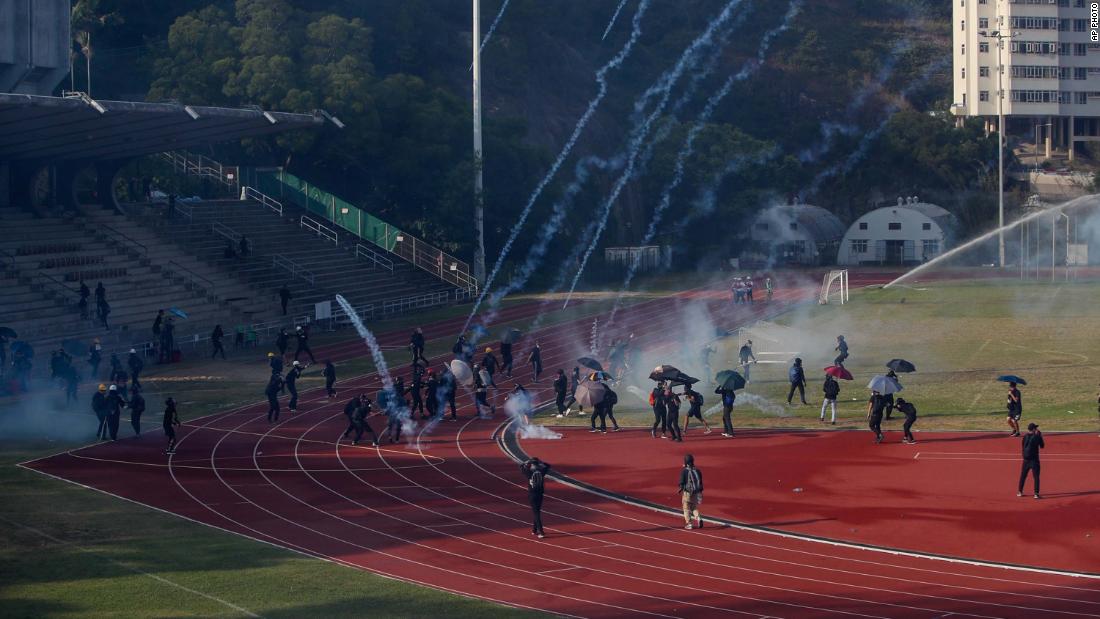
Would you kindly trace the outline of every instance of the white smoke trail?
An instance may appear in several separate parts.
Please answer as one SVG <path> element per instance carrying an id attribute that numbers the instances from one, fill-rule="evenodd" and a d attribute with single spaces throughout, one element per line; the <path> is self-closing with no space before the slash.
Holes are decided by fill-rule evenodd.
<path id="1" fill-rule="evenodd" d="M 531 396 L 525 392 L 512 392 L 505 403 L 503 408 L 516 425 L 520 437 L 526 439 L 561 439 L 562 435 L 542 425 L 532 423 L 528 416 L 532 406 Z"/>
<path id="2" fill-rule="evenodd" d="M 718 17 L 709 24 L 706 30 L 685 49 L 675 66 L 646 91 L 639 103 L 652 93 L 661 92 L 662 97 L 654 109 L 631 138 L 627 148 L 629 152 L 626 169 L 617 181 L 599 213 L 597 227 L 591 244 L 586 248 L 579 267 L 574 276 L 564 304 L 567 306 L 579 279 L 606 226 L 612 207 L 624 187 L 631 178 L 642 146 L 654 122 L 664 109 L 671 95 L 671 89 L 680 76 L 697 62 L 699 52 L 711 43 L 717 30 L 729 21 L 735 9 L 741 4 L 742 0 L 730 0 Z M 636 103 L 636 112 L 640 109 Z"/>
<path id="3" fill-rule="evenodd" d="M 615 56 L 598 70 L 595 77 L 599 87 L 597 94 L 589 103 L 587 109 L 576 124 L 574 130 L 549 170 L 539 182 L 524 207 L 489 275 L 482 286 L 482 290 L 471 311 L 463 328 L 464 332 L 476 314 L 528 217 L 537 199 L 569 155 L 578 140 L 581 133 L 608 91 L 607 74 L 620 66 L 630 54 L 641 33 L 641 20 L 649 6 L 651 0 L 641 0 L 633 19 L 633 28 L 629 39 Z"/>
<path id="4" fill-rule="evenodd" d="M 618 17 L 620 13 L 625 6 L 629 0 L 621 0 L 619 4 L 613 14 L 601 38 L 601 41 L 605 40 L 610 32 Z"/>
<path id="5" fill-rule="evenodd" d="M 497 28 L 511 0 L 504 0 L 494 20 L 485 35 L 479 47 L 479 53 L 483 50 Z M 470 70 L 472 70 L 472 66 L 471 64 Z"/>
<path id="6" fill-rule="evenodd" d="M 739 392 L 736 398 L 735 405 L 743 404 L 756 409 L 763 413 L 779 417 L 788 417 L 793 416 L 791 412 L 781 404 L 773 402 L 761 396 L 755 394 L 743 392 Z"/>
<path id="7" fill-rule="evenodd" d="M 734 85 L 746 79 L 762 66 L 764 59 L 774 39 L 789 28 L 791 23 L 801 10 L 802 0 L 794 0 L 790 5 L 781 24 L 765 33 L 758 48 L 756 57 L 743 65 L 738 72 L 728 77 L 720 89 L 710 98 L 689 132 L 683 146 L 677 156 L 672 180 L 664 188 L 640 245 L 646 245 L 653 239 L 662 220 L 664 211 L 670 206 L 672 193 L 683 181 L 687 159 L 694 153 L 695 141 L 710 119 L 719 104 L 729 93 Z M 633 261 L 629 266 L 608 321 L 613 321 L 622 301 L 637 271 L 638 263 Z"/>

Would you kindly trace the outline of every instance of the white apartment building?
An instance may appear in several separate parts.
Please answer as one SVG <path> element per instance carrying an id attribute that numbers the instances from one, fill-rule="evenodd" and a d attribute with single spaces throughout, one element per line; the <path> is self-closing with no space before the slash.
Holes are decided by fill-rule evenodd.
<path id="1" fill-rule="evenodd" d="M 985 119 L 987 129 L 995 129 L 998 113 L 998 67 L 1003 65 L 1003 107 L 1008 133 L 1037 134 L 1050 157 L 1052 147 L 1066 149 L 1072 161 L 1075 144 L 1085 141 L 1100 141 L 1100 17 L 1100 3 L 1093 0 L 951 0 L 953 4 L 953 50 L 954 90 L 952 111 L 957 117 L 976 116 Z M 1011 37 L 1000 39 L 1004 46 L 999 51 L 994 32 Z"/>

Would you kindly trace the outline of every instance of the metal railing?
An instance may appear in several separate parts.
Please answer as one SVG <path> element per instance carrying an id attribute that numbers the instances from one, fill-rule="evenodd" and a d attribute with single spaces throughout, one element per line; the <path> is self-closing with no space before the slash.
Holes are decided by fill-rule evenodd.
<path id="1" fill-rule="evenodd" d="M 283 215 L 283 206 L 281 202 L 269 196 L 250 186 L 244 186 L 241 191 L 241 199 L 255 201 L 271 209 L 280 215 Z"/>
<path id="2" fill-rule="evenodd" d="M 34 278 L 40 278 L 50 285 L 53 289 L 54 294 L 59 293 L 66 296 L 70 294 L 79 296 L 79 290 L 66 284 L 57 278 L 41 270 L 35 272 Z M 65 307 L 75 304 L 66 299 Z"/>
<path id="3" fill-rule="evenodd" d="M 315 277 L 314 273 L 287 257 L 280 254 L 272 254 L 272 263 L 273 267 L 278 267 L 287 270 L 292 276 L 301 278 L 315 286 Z"/>
<path id="4" fill-rule="evenodd" d="M 172 205 L 173 210 L 179 213 L 185 217 L 189 221 L 193 221 L 193 209 L 190 205 L 183 204 L 178 201 L 177 200 L 173 206 Z"/>
<path id="5" fill-rule="evenodd" d="M 175 261 L 168 261 L 166 268 L 185 280 L 188 289 L 192 291 L 201 286 L 203 288 L 206 295 L 216 297 L 215 285 L 213 281 L 197 273 L 191 269 Z"/>
<path id="6" fill-rule="evenodd" d="M 380 253 L 364 245 L 357 243 L 355 246 L 355 256 L 367 259 L 372 264 L 371 268 L 378 267 L 385 269 L 391 272 L 394 272 L 394 263 Z"/>
<path id="7" fill-rule="evenodd" d="M 300 227 L 305 228 L 314 232 L 319 236 L 333 242 L 338 245 L 338 235 L 336 231 L 307 216 L 304 215 L 300 217 Z"/>
<path id="8" fill-rule="evenodd" d="M 233 242 L 239 242 L 241 235 L 231 228 L 219 222 L 215 221 L 211 225 L 212 232 L 221 236 Z"/>
<path id="9" fill-rule="evenodd" d="M 12 254 L 3 250 L 0 250 L 0 263 L 4 269 L 8 269 L 14 272 L 18 272 L 15 256 Z"/>
<path id="10" fill-rule="evenodd" d="M 401 313 L 410 310 L 447 304 L 450 300 L 451 296 L 450 290 L 418 295 L 382 301 L 382 315 L 387 316 L 394 314 Z"/>
<path id="11" fill-rule="evenodd" d="M 186 151 L 170 151 L 160 153 L 161 157 L 169 162 L 175 171 L 185 174 L 215 179 L 229 188 L 234 189 L 238 186 L 239 180 L 238 168 L 234 166 L 223 166 L 221 163 L 199 154 L 190 153 Z"/>
<path id="12" fill-rule="evenodd" d="M 384 246 L 393 248 L 390 251 L 417 267 L 430 273 L 442 280 L 462 288 L 476 288 L 478 284 L 477 280 L 470 274 L 468 265 L 455 257 L 413 236 L 396 229 L 387 230 Z"/>
<path id="13" fill-rule="evenodd" d="M 113 236 L 115 240 L 127 243 L 139 249 L 141 254 L 147 254 L 148 250 L 147 246 L 139 241 L 114 228 L 107 224 L 93 223 L 94 231 L 98 231 L 103 232 L 105 236 Z"/>

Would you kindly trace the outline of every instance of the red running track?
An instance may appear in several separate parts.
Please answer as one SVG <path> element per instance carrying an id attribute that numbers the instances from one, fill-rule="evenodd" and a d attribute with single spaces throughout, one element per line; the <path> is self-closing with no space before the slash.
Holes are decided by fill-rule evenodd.
<path id="1" fill-rule="evenodd" d="M 204 523 L 313 556 L 400 579 L 512 605 L 574 616 L 939 617 L 949 614 L 976 617 L 1100 617 L 1100 581 L 1039 572 L 1023 572 L 851 548 L 733 528 L 684 531 L 673 518 L 561 484 L 550 485 L 543 516 L 550 536 L 542 541 L 531 538 L 526 496 L 515 464 L 492 438 L 501 421 L 473 419 L 470 399 L 463 396 L 462 420 L 422 429 L 413 444 L 370 448 L 341 443 L 343 399 L 334 402 L 315 391 L 303 394 L 297 414 L 268 425 L 262 404 L 225 412 L 185 424 L 175 456 L 162 455 L 163 439 L 151 436 L 86 447 L 25 464 L 29 468 Z M 634 329 L 644 344 L 655 345 L 675 326 L 670 308 L 684 299 L 675 297 L 638 304 L 620 312 L 622 326 Z M 590 324 L 584 320 L 547 329 L 542 336 L 548 372 L 573 362 Z M 772 306 L 730 306 L 721 294 L 708 303 L 719 320 L 729 327 L 817 292 L 782 289 Z M 343 382 L 346 391 L 378 386 L 374 376 Z M 548 379 L 532 387 L 539 400 L 548 399 Z M 707 486 L 721 485 L 721 472 L 711 471 Z M 581 442 L 570 437 L 553 448 Z M 528 381 L 527 367 L 515 379 Z"/>

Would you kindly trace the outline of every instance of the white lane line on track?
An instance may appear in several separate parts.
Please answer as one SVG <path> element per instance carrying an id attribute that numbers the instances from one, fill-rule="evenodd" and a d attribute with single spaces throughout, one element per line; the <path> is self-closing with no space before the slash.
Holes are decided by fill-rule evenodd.
<path id="1" fill-rule="evenodd" d="M 245 608 L 221 598 L 186 586 L 161 576 L 146 571 L 114 558 L 106 554 L 70 541 L 65 541 L 45 532 L 27 525 L 0 516 L 0 520 L 67 548 L 74 548 L 82 552 L 87 553 L 157 582 L 214 602 L 236 611 L 249 617 L 259 618 L 259 615 Z"/>

